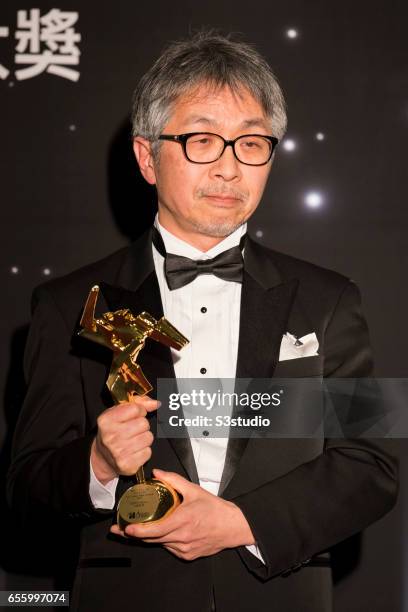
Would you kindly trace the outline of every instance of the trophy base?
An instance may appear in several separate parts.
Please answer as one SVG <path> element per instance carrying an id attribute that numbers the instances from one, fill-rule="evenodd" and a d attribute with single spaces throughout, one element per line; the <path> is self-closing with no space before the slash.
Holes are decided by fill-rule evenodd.
<path id="1" fill-rule="evenodd" d="M 168 484 L 156 479 L 149 479 L 144 483 L 136 484 L 129 488 L 122 496 L 119 501 L 117 509 L 117 523 L 122 532 L 127 525 L 137 523 L 151 523 L 160 521 L 170 514 L 180 503 L 180 497 L 176 490 Z"/>

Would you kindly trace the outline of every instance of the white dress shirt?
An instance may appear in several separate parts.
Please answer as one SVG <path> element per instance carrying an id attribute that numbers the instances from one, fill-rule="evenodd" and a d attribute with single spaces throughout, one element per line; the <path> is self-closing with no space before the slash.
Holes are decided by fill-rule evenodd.
<path id="1" fill-rule="evenodd" d="M 176 378 L 209 378 L 234 379 L 236 374 L 240 317 L 241 283 L 226 281 L 210 274 L 201 274 L 192 282 L 171 292 L 168 288 L 163 269 L 164 259 L 152 244 L 154 264 L 158 280 L 163 307 L 164 316 L 191 342 L 179 352 L 171 349 Z M 205 437 L 190 438 L 200 484 L 205 489 L 217 496 L 225 461 L 228 439 L 213 437 L 206 432 Z M 205 253 L 176 237 L 161 226 L 156 215 L 155 224 L 159 231 L 165 244 L 166 252 L 187 257 L 194 260 L 212 258 L 224 251 L 238 245 L 242 236 L 246 231 L 246 223 Z M 117 477 L 104 486 L 97 480 L 91 465 L 90 494 L 91 500 L 96 508 L 114 508 Z M 257 545 L 249 545 L 247 549 L 263 561 Z"/>

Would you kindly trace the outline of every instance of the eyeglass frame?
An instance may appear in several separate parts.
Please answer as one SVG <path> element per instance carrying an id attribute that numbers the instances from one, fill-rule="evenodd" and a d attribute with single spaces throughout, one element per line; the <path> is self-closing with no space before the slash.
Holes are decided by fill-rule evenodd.
<path id="1" fill-rule="evenodd" d="M 183 152 L 186 158 L 190 163 L 205 164 L 213 163 L 221 158 L 227 146 L 231 146 L 234 155 L 237 160 L 244 165 L 255 166 L 257 167 L 265 165 L 269 162 L 279 141 L 276 137 L 262 134 L 245 134 L 237 137 L 237 138 L 230 140 L 224 138 L 219 134 L 208 132 L 193 132 L 178 135 L 162 134 L 156 140 L 163 140 L 177 142 L 181 144 L 183 149 Z M 187 154 L 187 141 L 189 137 L 200 134 L 206 134 L 216 136 L 221 139 L 224 143 L 223 149 L 217 158 L 211 161 L 205 162 L 195 161 L 190 159 Z M 261 137 L 269 141 L 271 145 L 270 155 L 266 161 L 258 164 L 253 164 L 241 161 L 237 155 L 235 148 L 235 144 L 239 139 L 253 136 Z"/>

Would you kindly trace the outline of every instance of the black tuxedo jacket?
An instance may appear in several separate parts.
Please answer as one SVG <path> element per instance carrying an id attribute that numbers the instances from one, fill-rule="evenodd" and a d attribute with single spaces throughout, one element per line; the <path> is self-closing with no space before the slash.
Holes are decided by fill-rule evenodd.
<path id="1" fill-rule="evenodd" d="M 89 495 L 89 455 L 99 413 L 112 403 L 105 386 L 111 358 L 111 351 L 75 336 L 84 302 L 91 286 L 100 283 L 103 293 L 98 312 L 126 307 L 137 313 L 145 309 L 158 319 L 164 313 L 151 253 L 150 230 L 135 243 L 100 261 L 37 288 L 33 295 L 33 317 L 24 362 L 28 391 L 16 431 L 8 485 L 9 501 L 27 525 L 34 510 L 46 509 L 77 522 L 81 532 L 80 556 L 72 596 L 72 610 L 105 612 L 130 608 L 139 611 L 209 612 L 214 598 L 217 612 L 264 611 L 287 611 L 317 612 L 331 610 L 331 577 L 329 548 L 374 522 L 391 509 L 396 500 L 396 461 L 384 441 L 368 439 L 230 439 L 219 494 L 238 505 L 246 517 L 263 556 L 265 565 L 244 547 L 225 549 L 216 555 L 183 562 L 160 546 L 112 536 L 108 528 L 114 520 L 114 512 L 94 510 Z M 248 239 L 246 245 L 236 377 L 249 378 L 329 376 L 342 377 L 364 377 L 371 374 L 371 355 L 366 324 L 361 313 L 358 288 L 342 275 L 270 250 Z M 179 473 L 195 483 L 199 482 L 189 439 L 155 438 L 146 472 L 155 466 Z M 282 334 L 288 331 L 299 336 L 315 331 L 319 342 L 319 355 L 278 362 Z M 148 342 L 139 361 L 148 380 L 175 375 L 169 350 L 158 343 Z M 129 484 L 128 479 L 121 477 L 117 491 L 118 497 Z"/>

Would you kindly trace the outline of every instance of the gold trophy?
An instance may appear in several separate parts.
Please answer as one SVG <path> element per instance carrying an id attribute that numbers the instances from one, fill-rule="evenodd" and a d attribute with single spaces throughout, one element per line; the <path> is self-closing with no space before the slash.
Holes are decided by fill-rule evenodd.
<path id="1" fill-rule="evenodd" d="M 105 313 L 99 318 L 95 320 L 95 308 L 99 293 L 99 285 L 94 285 L 89 293 L 80 323 L 82 328 L 78 334 L 113 350 L 112 366 L 106 383 L 116 403 L 131 401 L 137 395 L 144 395 L 150 392 L 152 387 L 144 375 L 141 368 L 136 362 L 138 356 L 145 344 L 146 339 L 150 338 L 172 348 L 179 350 L 189 342 L 172 324 L 163 317 L 158 321 L 147 312 L 143 312 L 135 317 L 128 308 Z M 172 512 L 180 503 L 180 497 L 173 487 L 157 479 L 145 479 L 143 466 L 136 472 L 136 484 L 130 487 L 120 498 L 117 509 L 117 523 L 122 531 L 130 523 L 158 522 Z"/>

